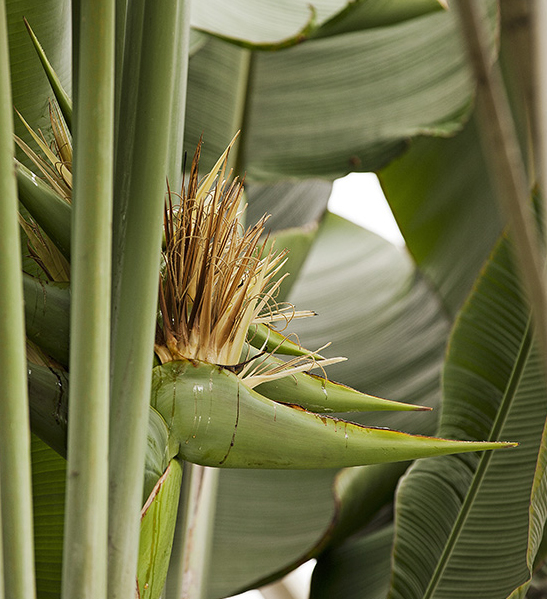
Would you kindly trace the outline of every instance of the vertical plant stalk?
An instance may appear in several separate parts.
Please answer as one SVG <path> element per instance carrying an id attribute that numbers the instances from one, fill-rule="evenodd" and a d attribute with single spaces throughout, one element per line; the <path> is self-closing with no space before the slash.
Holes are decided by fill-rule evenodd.
<path id="1" fill-rule="evenodd" d="M 204 467 L 186 462 L 184 466 L 181 506 L 185 507 L 181 515 L 182 544 L 176 545 L 173 550 L 165 594 L 165 599 L 205 599 L 207 595 L 207 587 L 213 536 L 219 474 L 218 469 Z"/>
<path id="2" fill-rule="evenodd" d="M 513 235 L 513 239 L 522 278 L 529 297 L 538 337 L 544 356 L 547 356 L 547 295 L 545 287 L 542 252 L 534 217 L 530 191 L 510 109 L 498 63 L 491 65 L 487 41 L 488 35 L 480 4 L 474 0 L 460 0 L 455 5 L 458 9 L 478 87 L 479 125 L 492 180 L 503 208 L 508 216 Z"/>
<path id="3" fill-rule="evenodd" d="M 118 0 L 116 3 L 116 10 L 115 23 L 116 23 L 115 44 L 115 123 L 119 124 L 119 114 L 121 107 L 121 101 L 122 79 L 124 55 L 124 44 L 126 28 L 127 4 L 127 0 Z"/>
<path id="4" fill-rule="evenodd" d="M 109 559 L 108 596 L 112 599 L 133 599 L 135 592 L 140 517 L 151 381 L 152 360 L 156 318 L 157 297 L 166 173 L 168 163 L 175 65 L 180 47 L 177 37 L 177 24 L 182 6 L 180 1 L 158 3 L 151 0 L 133 2 L 128 5 L 127 44 L 135 37 L 142 36 L 138 71 L 129 74 L 124 67 L 123 84 L 136 89 L 135 127 L 131 127 L 132 115 L 121 110 L 117 147 L 116 188 L 121 190 L 116 209 L 119 213 L 116 229 L 117 239 L 113 248 L 113 318 L 112 395 L 110 421 L 109 534 Z M 129 152 L 128 169 L 119 170 L 123 152 Z M 126 45 L 125 57 L 136 48 Z M 142 27 L 141 31 L 130 31 L 136 25 Z M 138 80 L 132 85 L 131 78 L 136 76 Z"/>
<path id="5" fill-rule="evenodd" d="M 0 438 L 0 482 L 2 523 L 3 567 L 4 574 L 3 583 L 6 597 L 21 599 L 35 599 L 33 531 L 29 417 L 28 408 L 23 300 L 16 180 L 13 162 L 14 153 L 11 88 L 5 3 L 0 3 L 0 109 L 0 279 L 2 283 L 0 291 L 0 418 L 3 428 Z"/>
<path id="6" fill-rule="evenodd" d="M 62 595 L 66 599 L 74 597 L 100 599 L 106 597 L 107 579 L 108 491 L 108 440 L 110 369 L 111 238 L 112 218 L 114 70 L 114 0 L 97 0 L 80 6 L 78 105 L 76 113 L 74 183 L 72 219 L 72 281 L 70 362 L 71 390 L 70 415 L 68 427 L 68 454 Z"/>

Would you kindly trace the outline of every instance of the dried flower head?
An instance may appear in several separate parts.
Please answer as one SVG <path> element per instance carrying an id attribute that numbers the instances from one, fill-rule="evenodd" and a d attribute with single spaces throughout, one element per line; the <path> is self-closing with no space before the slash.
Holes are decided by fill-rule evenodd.
<path id="1" fill-rule="evenodd" d="M 183 188 L 179 202 L 174 202 L 174 194 L 169 190 L 165 213 L 165 237 L 164 268 L 161 276 L 159 302 L 162 321 L 158 326 L 156 352 L 162 362 L 183 358 L 196 359 L 228 366 L 238 364 L 249 325 L 265 312 L 270 314 L 276 311 L 274 297 L 282 278 L 273 280 L 285 261 L 285 252 L 275 253 L 272 249 L 265 251 L 259 240 L 264 230 L 266 216 L 253 226 L 244 229 L 240 221 L 241 214 L 240 207 L 243 190 L 242 183 L 236 179 L 231 182 L 225 179 L 227 151 L 202 183 L 198 185 L 198 166 L 200 151 L 199 145 L 193 160 L 187 188 Z"/>

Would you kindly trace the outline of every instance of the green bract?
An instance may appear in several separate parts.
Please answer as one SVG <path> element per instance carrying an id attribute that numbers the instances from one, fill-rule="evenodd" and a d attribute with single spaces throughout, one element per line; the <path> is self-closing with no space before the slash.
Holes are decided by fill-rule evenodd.
<path id="1" fill-rule="evenodd" d="M 232 372 L 204 362 L 187 360 L 170 362 L 153 370 L 151 404 L 164 418 L 169 428 L 171 441 L 179 442 L 179 458 L 206 466 L 240 468 L 277 468 L 288 469 L 328 468 L 398 461 L 463 452 L 498 448 L 515 444 L 456 441 L 413 435 L 381 428 L 370 428 L 282 404 L 271 400 L 250 389 Z M 297 401 L 297 394 L 287 400 Z"/>

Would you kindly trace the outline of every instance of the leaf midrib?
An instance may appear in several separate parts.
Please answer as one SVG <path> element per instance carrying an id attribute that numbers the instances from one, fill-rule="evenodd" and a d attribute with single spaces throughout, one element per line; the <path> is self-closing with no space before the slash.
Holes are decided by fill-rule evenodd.
<path id="1" fill-rule="evenodd" d="M 492 450 L 482 454 L 470 486 L 443 550 L 422 599 L 431 599 L 436 590 L 469 514 L 482 483 L 493 455 Z M 523 336 L 516 360 L 506 387 L 502 401 L 491 430 L 488 441 L 497 440 L 506 421 L 532 348 L 531 320 L 529 317 Z"/>

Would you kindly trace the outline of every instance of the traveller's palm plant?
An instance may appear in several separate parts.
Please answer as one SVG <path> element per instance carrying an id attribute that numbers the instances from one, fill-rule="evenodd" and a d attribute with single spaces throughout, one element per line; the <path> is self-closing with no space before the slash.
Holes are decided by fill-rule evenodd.
<path id="1" fill-rule="evenodd" d="M 71 263 L 71 307 L 70 356 L 67 323 L 68 290 L 25 277 L 27 336 L 46 358 L 30 368 L 31 420 L 34 431 L 68 459 L 63 592 L 67 598 L 83 592 L 102 597 L 107 589 L 110 597 L 133 596 L 136 581 L 140 596 L 160 597 L 171 553 L 165 596 L 219 596 L 273 576 L 357 530 L 389 499 L 404 466 L 377 466 L 344 474 L 336 481 L 337 513 L 331 517 L 330 471 L 292 479 L 266 471 L 245 480 L 256 494 L 306 487 L 325 493 L 322 514 L 307 519 L 306 542 L 294 541 L 287 556 L 267 550 L 235 569 L 239 548 L 220 566 L 218 539 L 208 544 L 207 537 L 222 535 L 231 496 L 243 479 L 218 478 L 219 468 L 318 468 L 381 463 L 499 446 L 498 438 L 520 439 L 524 431 L 489 422 L 497 412 L 511 415 L 506 394 L 485 403 L 483 393 L 446 402 L 444 433 L 449 437 L 492 441 L 482 445 L 409 435 L 331 418 L 325 412 L 395 410 L 410 415 L 428 392 L 435 395 L 440 353 L 451 318 L 420 280 L 414 280 L 404 257 L 352 227 L 327 215 L 303 275 L 309 289 L 331 287 L 338 299 L 325 309 L 351 301 L 350 282 L 337 287 L 335 277 L 350 274 L 359 291 L 355 298 L 389 296 L 375 318 L 385 322 L 360 343 L 361 351 L 385 354 L 382 367 L 367 371 L 373 393 L 394 395 L 406 403 L 383 401 L 307 372 L 338 361 L 322 357 L 325 341 L 305 343 L 318 351 L 307 351 L 269 325 L 292 320 L 293 307 L 284 303 L 288 288 L 283 269 L 299 270 L 315 233 L 308 216 L 290 224 L 305 226 L 277 234 L 273 248 L 293 247 L 287 258 L 260 239 L 268 224 L 257 211 L 266 198 L 276 219 L 273 198 L 291 197 L 292 186 L 265 188 L 259 179 L 316 174 L 332 176 L 349 168 L 377 169 L 402 151 L 408 134 L 456 132 L 466 114 L 470 89 L 460 50 L 442 76 L 425 77 L 429 106 L 393 119 L 382 112 L 382 101 L 356 123 L 371 134 L 353 139 L 357 124 L 339 118 L 342 145 L 328 137 L 319 143 L 317 114 L 327 113 L 324 93 L 310 95 L 312 119 L 297 111 L 283 114 L 274 81 L 309 76 L 305 93 L 322 82 L 331 57 L 347 48 L 341 41 L 355 40 L 353 60 L 379 61 L 385 44 L 415 44 L 417 31 L 436 31 L 423 47 L 428 61 L 457 41 L 453 21 L 435 13 L 435 2 L 401 13 L 357 8 L 330 21 L 323 12 L 276 43 L 267 27 L 255 31 L 257 38 L 228 43 L 221 19 L 204 26 L 199 6 L 192 18 L 219 38 L 190 37 L 184 3 L 160 7 L 145 2 L 119 6 L 115 48 L 113 2 L 75 10 L 75 116 L 55 83 L 67 126 L 56 114 L 56 158 L 42 142 L 49 166 L 27 138 L 18 142 L 41 168 L 49 187 L 33 183 L 39 176 L 17 166 L 20 200 L 41 230 L 30 242 L 34 256 L 51 273 L 36 249 L 39 239 Z M 182 181 L 182 119 L 188 44 L 192 53 L 187 110 L 187 148 L 196 143 L 196 130 L 205 134 L 204 162 L 210 173 L 200 182 L 196 159 Z M 44 544 L 36 536 L 38 564 L 48 562 L 49 576 L 39 569 L 39 594 L 58 594 L 60 525 Z M 371 293 L 380 273 L 361 284 L 364 266 L 355 256 L 371 253 L 388 266 L 400 286 L 382 283 L 380 296 Z M 239 126 L 243 133 L 230 152 L 237 171 L 248 172 L 250 208 L 241 213 L 242 186 L 228 176 L 224 148 Z M 66 466 L 35 441 L 35 481 L 43 485 L 46 468 L 62 473 Z M 13 551 L 14 568 L 5 581 L 9 593 L 24 597 L 22 589 L 24 552 Z M 474 458 L 462 461 L 477 487 L 487 489 L 489 457 L 478 466 Z M 36 513 L 64 488 L 64 477 L 35 495 Z M 470 350 L 460 322 L 447 363 L 447 382 L 463 337 L 463 354 Z M 308 184 L 312 201 L 300 199 L 311 215 L 328 189 L 318 182 Z M 331 246 L 351 241 L 343 267 L 332 264 Z M 391 320 L 403 324 L 395 342 L 381 339 Z M 186 460 L 178 531 L 174 531 L 181 478 L 180 460 Z M 434 260 L 432 279 L 447 306 L 459 304 L 437 281 Z M 280 121 L 296 129 L 280 150 Z M 260 532 L 253 514 L 239 511 L 241 521 Z M 68 130 L 74 122 L 74 188 Z M 382 174 L 387 189 L 397 177 L 396 165 Z M 352 366 L 347 381 L 365 390 L 356 368 Z M 351 33 L 359 14 L 371 33 Z M 334 106 L 345 89 L 336 83 L 328 100 Z M 16 94 L 15 103 L 34 128 L 36 123 Z M 420 430 L 419 421 L 409 419 L 396 426 Z M 67 367 L 71 375 L 67 440 Z M 472 493 L 459 514 L 477 505 Z M 322 301 L 316 291 L 301 307 Z M 305 36 L 318 39 L 290 49 Z M 211 529 L 215 502 L 217 506 L 216 533 Z M 411 331 L 419 311 L 426 319 Z M 307 293 L 297 286 L 292 292 L 295 299 Z M 495 388 L 512 384 L 501 375 Z M 207 592 L 201 582 L 215 573 Z M 458 374 L 454 387 L 469 385 Z M 296 524 L 292 505 L 286 521 Z M 415 106 L 421 103 L 421 90 L 415 90 Z M 41 289 L 44 309 L 35 307 Z M 386 69 L 385 91 L 393 88 Z M 315 67 L 299 71 L 300 60 Z M 357 504 L 368 501 L 359 519 Z M 165 247 L 160 260 L 162 221 Z M 427 342 L 416 347 L 416 332 Z M 518 349 L 515 362 L 529 354 Z M 374 313 L 374 299 L 363 306 Z M 292 328 L 309 327 L 303 319 Z M 490 356 L 485 371 L 498 359 Z M 406 319 L 401 306 L 412 308 Z M 355 316 L 351 328 L 363 325 Z M 113 212 L 113 238 L 108 237 Z M 463 314 L 473 314 L 473 302 Z M 275 502 L 286 512 L 284 500 Z"/>

